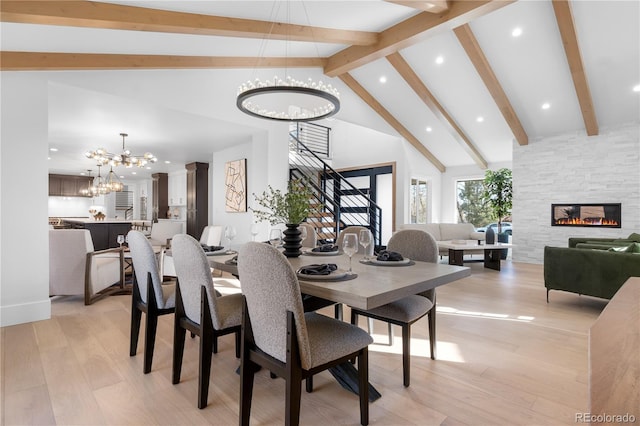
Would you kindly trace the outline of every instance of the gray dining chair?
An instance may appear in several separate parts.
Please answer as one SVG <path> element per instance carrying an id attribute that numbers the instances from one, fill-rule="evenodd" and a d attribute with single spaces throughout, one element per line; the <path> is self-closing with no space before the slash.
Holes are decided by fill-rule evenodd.
<path id="1" fill-rule="evenodd" d="M 218 353 L 217 340 L 219 336 L 235 333 L 236 357 L 240 359 L 240 330 L 242 314 L 242 295 L 239 293 L 222 296 L 215 291 L 214 285 L 226 280 L 212 278 L 208 261 L 199 241 L 186 234 L 180 234 L 173 237 L 172 250 L 177 277 L 176 308 L 174 327 L 173 368 L 172 379 L 173 385 L 180 382 L 181 370 L 187 330 L 200 337 L 199 352 L 198 408 L 205 408 L 207 403 L 211 369 L 212 353 Z"/>
<path id="2" fill-rule="evenodd" d="M 428 324 L 431 359 L 436 359 L 436 299 L 435 288 L 416 295 L 413 295 L 370 310 L 351 309 L 351 323 L 356 324 L 359 315 L 378 320 L 391 324 L 400 326 L 402 330 L 403 348 L 403 383 L 406 388 L 410 385 L 410 351 L 411 325 L 428 314 Z M 429 233 L 419 230 L 407 229 L 399 231 L 392 235 L 387 245 L 387 250 L 395 251 L 412 260 L 437 263 L 438 249 L 435 239 Z M 389 334 L 390 344 L 392 344 L 393 335 L 389 326 Z"/>
<path id="3" fill-rule="evenodd" d="M 158 316 L 174 313 L 175 309 L 175 283 L 163 285 L 160 273 L 158 260 L 150 242 L 141 231 L 129 231 L 128 236 L 128 242 L 134 269 L 134 275 L 132 296 L 130 345 L 130 356 L 135 356 L 137 352 L 137 346 L 141 322 L 142 312 L 146 313 L 144 360 L 143 372 L 147 375 L 151 370 Z"/>
<path id="4" fill-rule="evenodd" d="M 347 233 L 353 233 L 357 235 L 359 240 L 359 235 L 361 230 L 368 230 L 369 228 L 362 226 L 352 225 L 354 226 L 349 226 L 341 230 L 336 241 L 336 245 L 341 248 L 343 243 L 344 235 Z M 373 242 L 367 248 L 365 254 L 365 248 L 358 244 L 358 249 L 357 254 L 364 254 L 368 256 L 372 256 L 374 251 Z"/>
<path id="5" fill-rule="evenodd" d="M 373 341 L 369 334 L 355 326 L 314 312 L 304 312 L 298 279 L 287 258 L 274 247 L 259 242 L 248 242 L 241 248 L 238 257 L 238 266 L 245 303 L 243 312 L 240 401 L 240 425 L 249 425 L 254 375 L 260 367 L 266 368 L 275 375 L 286 380 L 286 402 L 285 423 L 290 426 L 299 424 L 301 392 L 301 382 L 315 374 L 342 363 L 357 359 L 361 425 L 368 425 L 368 345 Z"/>

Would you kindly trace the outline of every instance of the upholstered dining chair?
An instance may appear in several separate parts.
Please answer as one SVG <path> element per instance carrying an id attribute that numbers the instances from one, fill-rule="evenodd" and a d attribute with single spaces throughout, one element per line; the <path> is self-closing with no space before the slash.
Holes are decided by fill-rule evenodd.
<path id="1" fill-rule="evenodd" d="M 410 349 L 411 325 L 428 314 L 428 323 L 431 359 L 436 359 L 436 327 L 435 306 L 436 301 L 435 288 L 416 295 L 412 295 L 391 303 L 369 310 L 351 309 L 351 323 L 356 324 L 359 315 L 400 326 L 402 330 L 403 348 L 403 383 L 406 388 L 410 385 Z M 438 249 L 435 239 L 425 231 L 409 229 L 399 231 L 392 235 L 387 245 L 388 250 L 395 251 L 412 260 L 437 263 Z M 393 336 L 389 327 L 390 344 L 392 342 Z"/>
<path id="2" fill-rule="evenodd" d="M 128 240 L 134 271 L 134 276 L 132 297 L 130 346 L 130 356 L 136 356 L 142 313 L 146 313 L 144 360 L 143 370 L 145 374 L 151 372 L 158 316 L 174 313 L 175 309 L 175 283 L 169 284 L 163 284 L 159 269 L 159 264 L 151 244 L 144 234 L 139 231 L 129 231 Z"/>
<path id="3" fill-rule="evenodd" d="M 302 247 L 313 248 L 317 246 L 317 239 L 316 228 L 310 224 L 305 222 L 299 224 L 300 229 L 304 227 L 307 232 L 306 238 L 301 241 Z"/>
<path id="4" fill-rule="evenodd" d="M 219 336 L 235 333 L 236 341 L 236 357 L 240 359 L 240 330 L 242 314 L 242 295 L 238 293 L 219 296 L 214 289 L 214 284 L 225 279 L 212 279 L 207 258 L 199 242 L 189 235 L 181 234 L 174 237 L 172 244 L 172 249 L 177 277 L 176 302 L 176 310 L 174 326 L 173 370 L 172 381 L 176 385 L 180 380 L 186 333 L 187 330 L 200 337 L 199 352 L 198 408 L 205 408 L 207 404 L 211 368 L 212 352 L 217 353 L 217 340 Z"/>
<path id="5" fill-rule="evenodd" d="M 199 241 L 201 245 L 202 244 L 209 246 L 219 246 L 221 243 L 222 235 L 223 231 L 223 227 L 219 225 L 207 225 L 203 230 Z"/>
<path id="6" fill-rule="evenodd" d="M 368 333 L 350 324 L 312 312 L 304 313 L 298 280 L 287 258 L 274 247 L 264 243 L 248 242 L 239 250 L 238 266 L 245 303 L 243 312 L 242 333 L 240 410 L 240 425 L 249 425 L 254 375 L 261 365 L 287 381 L 285 423 L 290 426 L 299 424 L 301 392 L 301 381 L 334 366 L 357 358 L 361 425 L 368 425 L 368 345 L 373 341 Z"/>

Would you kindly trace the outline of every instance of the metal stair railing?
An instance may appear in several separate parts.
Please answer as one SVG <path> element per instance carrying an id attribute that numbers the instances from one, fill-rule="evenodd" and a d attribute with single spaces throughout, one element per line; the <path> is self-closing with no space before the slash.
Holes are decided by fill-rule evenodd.
<path id="1" fill-rule="evenodd" d="M 306 180 L 313 189 L 316 212 L 309 217 L 307 221 L 316 228 L 320 240 L 335 240 L 339 232 L 347 226 L 362 226 L 371 230 L 375 245 L 380 245 L 382 236 L 382 209 L 364 192 L 357 188 L 330 166 L 312 150 L 308 148 L 297 136 L 295 132 L 291 132 L 289 160 L 290 168 L 290 178 L 296 178 Z"/>

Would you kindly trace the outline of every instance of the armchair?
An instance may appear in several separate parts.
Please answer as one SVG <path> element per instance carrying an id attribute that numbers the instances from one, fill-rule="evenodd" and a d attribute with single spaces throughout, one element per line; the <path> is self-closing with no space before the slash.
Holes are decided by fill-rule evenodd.
<path id="1" fill-rule="evenodd" d="M 50 296 L 61 295 L 84 295 L 84 305 L 89 305 L 105 296 L 122 292 L 124 287 L 124 259 L 123 252 L 119 247 L 95 252 L 90 231 L 85 229 L 54 229 L 49 231 L 49 290 Z"/>

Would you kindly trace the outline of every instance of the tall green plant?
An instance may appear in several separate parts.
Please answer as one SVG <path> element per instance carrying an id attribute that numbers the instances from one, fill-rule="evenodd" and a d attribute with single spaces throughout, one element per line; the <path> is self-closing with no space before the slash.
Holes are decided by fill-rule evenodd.
<path id="1" fill-rule="evenodd" d="M 311 211 L 311 200 L 313 193 L 309 186 L 303 181 L 299 179 L 289 180 L 288 190 L 285 194 L 280 190 L 275 190 L 269 185 L 267 189 L 260 196 L 253 194 L 257 203 L 266 210 L 252 209 L 256 217 L 260 221 L 269 221 L 271 225 L 276 225 L 281 223 L 288 224 L 299 224 L 306 219 Z"/>
<path id="2" fill-rule="evenodd" d="M 512 173 L 510 169 L 504 168 L 495 171 L 488 170 L 485 172 L 484 185 L 485 187 L 484 196 L 498 224 L 498 233 L 502 233 L 502 219 L 511 213 L 512 205 Z"/>

